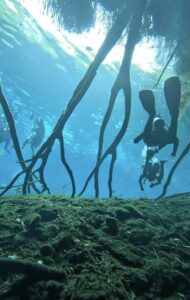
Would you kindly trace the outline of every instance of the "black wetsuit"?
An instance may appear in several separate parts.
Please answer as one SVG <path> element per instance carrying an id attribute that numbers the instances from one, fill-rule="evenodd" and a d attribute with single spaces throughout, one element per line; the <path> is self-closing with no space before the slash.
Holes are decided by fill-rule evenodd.
<path id="1" fill-rule="evenodd" d="M 34 150 L 42 143 L 45 133 L 45 129 L 44 124 L 42 120 L 38 120 L 36 126 L 32 129 L 33 133 L 24 143 L 22 147 L 22 149 L 28 144 L 30 144 L 32 152 L 32 155 L 34 155 Z"/>
<path id="2" fill-rule="evenodd" d="M 159 150 L 169 144 L 173 144 L 173 150 L 172 155 L 175 156 L 178 148 L 179 141 L 176 135 L 177 133 L 177 119 L 173 119 L 172 118 L 170 127 L 167 130 L 165 127 L 157 129 L 154 129 L 153 123 L 154 119 L 155 116 L 153 114 L 149 114 L 149 118 L 143 132 L 134 139 L 134 142 L 137 143 L 141 140 L 143 140 L 146 145 L 150 147 L 155 146 L 153 147 L 158 147 L 158 151 Z"/>
<path id="3" fill-rule="evenodd" d="M 149 116 L 148 120 L 143 132 L 134 139 L 134 142 L 137 143 L 142 139 L 146 145 L 150 147 L 153 146 L 158 147 L 158 151 L 159 150 L 169 144 L 173 144 L 173 150 L 172 155 L 175 156 L 178 148 L 179 141 L 177 137 L 177 125 L 179 112 L 179 108 L 181 95 L 181 83 L 178 77 L 174 76 L 167 79 L 164 84 L 164 93 L 166 101 L 171 118 L 171 123 L 169 128 L 167 130 L 164 126 L 154 127 L 154 119 L 156 115 L 155 102 L 154 94 L 152 90 L 143 90 L 139 92 L 139 97 L 141 102 L 144 109 L 148 112 Z"/>
<path id="4" fill-rule="evenodd" d="M 151 182 L 150 186 L 152 189 L 152 187 L 160 184 L 163 178 L 164 174 L 164 165 L 165 161 L 161 161 L 160 163 L 153 163 L 149 161 L 146 161 L 145 166 L 144 164 L 143 172 L 140 177 L 139 180 L 139 184 L 141 188 L 142 191 L 144 191 L 144 189 L 142 181 L 147 179 L 150 183 Z"/>
<path id="5" fill-rule="evenodd" d="M 6 151 L 7 149 L 7 148 L 11 140 L 11 137 L 9 129 L 7 127 L 3 127 L 1 128 L 0 129 L 0 144 L 3 143 L 5 143 L 4 148 Z"/>

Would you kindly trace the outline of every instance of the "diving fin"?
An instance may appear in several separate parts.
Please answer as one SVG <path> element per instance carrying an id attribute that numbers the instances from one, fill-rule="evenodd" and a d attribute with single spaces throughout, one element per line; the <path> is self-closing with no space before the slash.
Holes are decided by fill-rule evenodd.
<path id="1" fill-rule="evenodd" d="M 154 95 L 152 90 L 143 90 L 139 92 L 139 97 L 143 107 L 148 113 L 154 115 L 156 114 L 155 105 L 155 100 Z"/>
<path id="2" fill-rule="evenodd" d="M 171 77 L 166 80 L 164 84 L 164 93 L 166 100 L 167 105 L 172 119 L 177 119 L 179 114 L 179 109 L 181 94 L 181 83 L 179 77 L 175 76 L 176 77 Z"/>

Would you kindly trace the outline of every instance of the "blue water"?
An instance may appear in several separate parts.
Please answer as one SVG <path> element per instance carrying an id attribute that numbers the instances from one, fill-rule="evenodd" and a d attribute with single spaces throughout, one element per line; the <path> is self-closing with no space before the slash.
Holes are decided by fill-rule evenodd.
<path id="1" fill-rule="evenodd" d="M 30 22 L 34 24 L 38 31 L 39 36 L 43 37 L 41 44 L 30 38 L 26 35 L 26 29 L 23 22 L 15 24 L 8 7 L 3 0 L 0 7 L 6 11 L 0 17 L 0 72 L 2 89 L 12 111 L 17 112 L 16 127 L 21 145 L 30 134 L 32 127 L 35 125 L 32 116 L 41 117 L 44 121 L 46 132 L 44 142 L 49 136 L 62 112 L 66 107 L 77 85 L 84 75 L 87 69 L 80 61 L 84 60 L 86 64 L 90 64 L 88 57 L 78 50 L 77 57 L 70 56 L 60 48 L 53 37 L 39 27 L 30 16 Z M 66 158 L 74 174 L 78 193 L 80 192 L 87 177 L 95 165 L 100 127 L 108 104 L 111 87 L 117 75 L 116 71 L 101 66 L 91 86 L 69 120 L 64 131 Z M 149 189 L 149 182 L 145 186 L 145 192 L 141 192 L 138 181 L 144 159 L 142 155 L 142 151 L 144 146 L 142 142 L 137 145 L 132 144 L 134 137 L 140 133 L 146 123 L 147 115 L 143 110 L 138 98 L 138 94 L 142 73 L 138 72 L 136 68 L 132 68 L 131 74 L 132 88 L 132 110 L 128 130 L 119 147 L 113 177 L 113 185 L 114 195 L 120 197 L 146 197 L 153 198 L 158 196 L 161 192 L 168 173 L 178 156 L 174 159 L 169 156 L 172 151 L 171 144 L 159 153 L 158 159 L 166 158 L 168 161 L 166 165 L 163 183 L 153 189 Z M 60 161 L 59 144 L 55 143 L 45 170 L 45 178 L 52 193 L 64 193 L 69 195 L 71 191 L 70 181 L 66 172 Z M 4 145 L 0 144 L 0 186 L 6 185 L 20 169 L 14 149 L 10 144 L 9 152 L 2 150 Z M 190 183 L 189 175 L 190 165 L 189 154 L 179 166 L 168 190 L 168 194 L 172 194 L 189 191 Z M 122 94 L 119 94 L 105 137 L 104 150 L 110 144 L 121 125 L 124 113 L 123 99 Z M 108 180 L 109 157 L 100 169 L 100 197 L 108 197 L 107 179 Z M 156 92 L 157 106 L 158 110 L 168 120 L 168 114 L 163 97 L 163 80 Z M 178 134 L 180 138 L 179 155 L 188 141 L 187 122 L 179 122 Z M 83 196 L 94 197 L 93 179 Z M 23 151 L 24 158 L 28 160 L 31 156 L 30 148 L 26 147 Z M 152 75 L 147 73 L 146 77 L 152 88 Z M 48 44 L 56 54 L 56 59 L 47 49 Z M 19 193 L 14 188 L 10 193 Z M 22 8 L 22 14 L 28 16 Z M 21 179 L 16 184 L 23 183 Z M 0 113 L 3 113 L 0 107 Z"/>

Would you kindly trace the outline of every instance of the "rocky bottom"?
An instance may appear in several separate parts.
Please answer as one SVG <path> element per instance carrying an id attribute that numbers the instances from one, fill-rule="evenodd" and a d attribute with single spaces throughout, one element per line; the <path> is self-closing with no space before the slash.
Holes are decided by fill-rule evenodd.
<path id="1" fill-rule="evenodd" d="M 146 200 L 96 199 L 69 199 L 64 196 L 48 195 L 33 196 L 1 197 L 0 202 L 0 300 L 63 300 L 67 299 L 78 300 L 156 299 L 190 299 L 190 194 L 183 194 L 155 201 Z"/>

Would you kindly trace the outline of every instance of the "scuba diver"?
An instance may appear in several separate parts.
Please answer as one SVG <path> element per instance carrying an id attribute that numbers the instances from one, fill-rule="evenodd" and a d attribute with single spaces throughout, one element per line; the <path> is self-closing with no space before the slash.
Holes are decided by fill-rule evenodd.
<path id="1" fill-rule="evenodd" d="M 9 153 L 8 147 L 11 140 L 11 136 L 8 124 L 7 123 L 3 114 L 2 113 L 0 120 L 0 145 L 1 143 L 5 143 L 4 146 L 4 150 L 5 150 Z"/>
<path id="2" fill-rule="evenodd" d="M 42 143 L 45 133 L 45 129 L 44 124 L 41 118 L 38 118 L 36 123 L 34 127 L 32 128 L 32 132 L 31 136 L 29 136 L 23 144 L 22 149 L 28 144 L 30 145 L 32 153 L 32 156 L 34 156 L 34 152 L 35 148 L 36 148 Z"/>
<path id="3" fill-rule="evenodd" d="M 178 148 L 179 141 L 177 137 L 177 124 L 179 113 L 179 107 L 181 95 L 181 85 L 180 81 L 178 77 L 171 77 L 165 81 L 164 88 L 164 92 L 166 100 L 167 105 L 170 113 L 171 119 L 171 123 L 168 129 L 165 126 L 165 121 L 159 116 L 156 117 L 155 103 L 155 99 L 152 90 L 143 90 L 139 92 L 139 97 L 144 109 L 148 112 L 149 116 L 148 120 L 143 132 L 134 139 L 134 143 L 138 143 L 141 139 L 149 147 L 157 147 L 157 150 L 154 152 L 157 152 L 164 147 L 169 144 L 173 144 L 173 151 L 170 155 L 175 156 Z"/>
<path id="4" fill-rule="evenodd" d="M 164 165 L 166 161 L 167 160 L 161 160 L 160 163 L 156 161 L 152 161 L 154 160 L 152 158 L 155 152 L 156 151 L 150 150 L 148 148 L 147 153 L 145 164 L 143 168 L 143 171 L 139 178 L 139 184 L 142 191 L 144 191 L 144 189 L 143 185 L 147 179 L 150 183 L 151 182 L 150 186 L 151 188 L 155 186 L 160 184 L 164 176 Z"/>
<path id="5" fill-rule="evenodd" d="M 5 143 L 4 146 L 4 150 L 6 150 L 9 154 L 9 150 L 7 149 L 11 140 L 11 137 L 10 132 L 8 126 L 5 127 L 5 126 L 0 125 L 0 145 L 1 143 Z"/>

